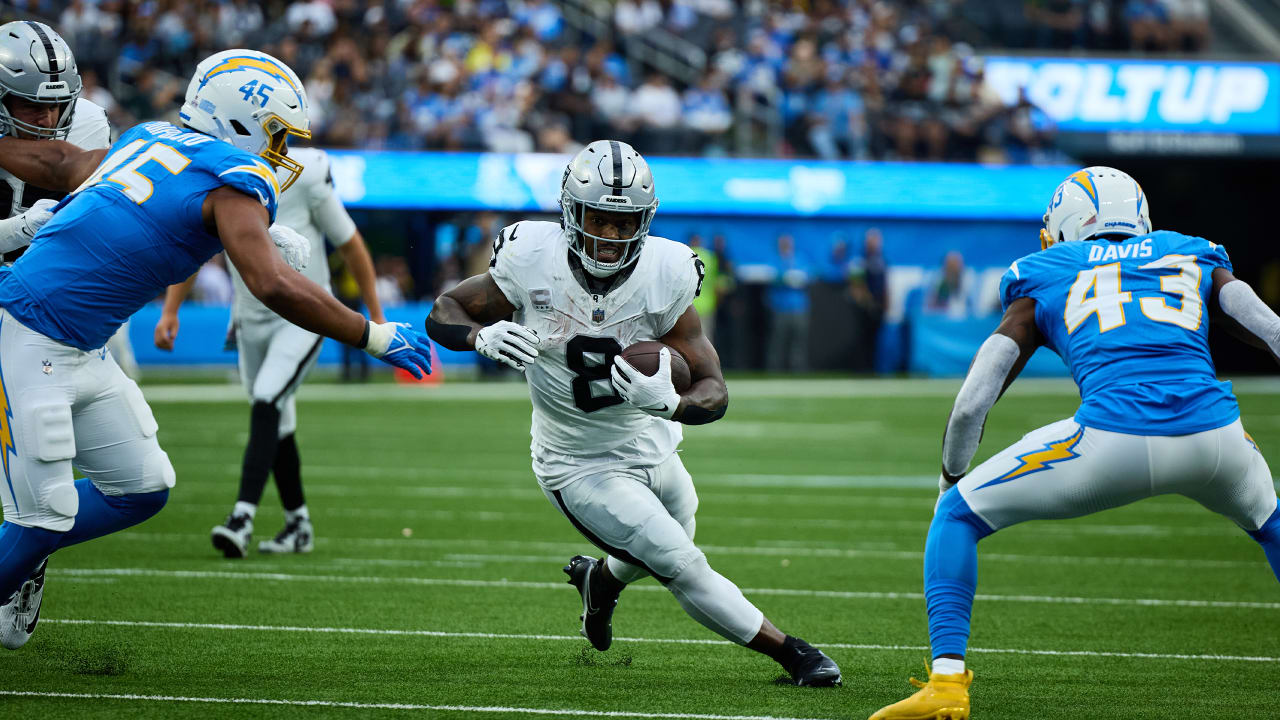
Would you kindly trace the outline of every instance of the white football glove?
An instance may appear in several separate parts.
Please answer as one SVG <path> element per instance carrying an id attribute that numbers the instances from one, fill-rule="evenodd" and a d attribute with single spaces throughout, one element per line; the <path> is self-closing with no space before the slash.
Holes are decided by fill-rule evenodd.
<path id="1" fill-rule="evenodd" d="M 681 400 L 681 396 L 676 391 L 671 379 L 671 357 L 669 349 L 664 348 L 660 351 L 658 368 L 653 376 L 646 376 L 631 365 L 619 355 L 614 357 L 614 365 L 611 369 L 611 376 L 614 389 L 624 400 L 650 415 L 669 420 L 673 417 Z"/>
<path id="2" fill-rule="evenodd" d="M 477 334 L 475 341 L 475 350 L 483 356 L 522 371 L 529 365 L 535 362 L 539 354 L 540 340 L 535 331 L 513 322 L 504 320 L 481 329 Z"/>
<path id="3" fill-rule="evenodd" d="M 6 221 L 7 231 L 6 236 L 0 239 L 0 252 L 6 253 L 21 248 L 29 246 L 36 233 L 52 218 L 52 209 L 59 201 L 48 199 L 36 200 L 31 207 L 24 212 Z"/>
<path id="4" fill-rule="evenodd" d="M 294 269 L 299 271 L 306 267 L 310 259 L 311 251 L 311 241 L 290 227 L 276 223 L 271 225 L 268 229 L 270 236 L 277 248 L 279 248 L 286 262 Z"/>

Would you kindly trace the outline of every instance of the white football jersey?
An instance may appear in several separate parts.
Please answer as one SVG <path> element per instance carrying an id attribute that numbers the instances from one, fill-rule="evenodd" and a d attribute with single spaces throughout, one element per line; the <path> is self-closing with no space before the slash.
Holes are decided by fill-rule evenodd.
<path id="1" fill-rule="evenodd" d="M 280 195 L 275 222 L 291 228 L 309 239 L 312 245 L 310 260 L 301 273 L 326 289 L 330 289 L 330 273 L 325 245 L 325 238 L 336 247 L 346 244 L 354 235 L 356 227 L 337 195 L 330 172 L 329 158 L 324 151 L 316 148 L 290 148 L 287 155 L 303 165 L 303 170 L 294 184 Z M 273 322 L 278 316 L 251 294 L 234 265 L 228 263 L 234 286 L 233 319 L 237 322 Z"/>
<path id="2" fill-rule="evenodd" d="M 690 247 L 660 237 L 648 236 L 631 274 L 603 296 L 586 290 L 570 265 L 568 239 L 558 223 L 525 221 L 504 228 L 496 239 L 489 273 L 516 310 L 514 321 L 535 331 L 540 339 L 539 357 L 525 371 L 533 406 L 532 447 L 535 474 L 547 489 L 557 489 L 582 474 L 579 470 L 597 471 L 603 466 L 653 466 L 667 459 L 682 439 L 681 425 L 652 416 L 626 403 L 613 390 L 609 374 L 615 355 L 638 341 L 659 339 L 671 330 L 699 292 L 702 274 Z"/>
<path id="3" fill-rule="evenodd" d="M 104 109 L 84 98 L 78 98 L 66 141 L 85 150 L 103 149 L 110 147 L 110 126 Z M 0 212 L 3 218 L 8 218 L 23 212 L 40 199 L 60 199 L 68 193 L 53 191 L 27 185 L 7 171 L 0 169 Z"/>

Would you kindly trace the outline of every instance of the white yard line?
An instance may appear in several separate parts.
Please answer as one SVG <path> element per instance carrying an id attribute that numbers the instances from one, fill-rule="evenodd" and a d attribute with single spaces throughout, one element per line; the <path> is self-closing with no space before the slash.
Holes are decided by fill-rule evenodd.
<path id="1" fill-rule="evenodd" d="M 196 703 L 346 708 L 368 710 L 408 710 L 442 712 L 523 714 L 531 715 L 656 719 L 687 720 L 823 720 L 808 718 L 788 718 L 775 716 L 680 713 L 657 713 L 633 711 L 617 711 L 491 706 L 437 705 L 402 703 L 371 703 L 313 700 L 258 698 L 195 697 L 155 695 L 0 690 L 0 696 L 57 698 L 180 703 Z"/>
<path id="2" fill-rule="evenodd" d="M 578 635 L 525 634 L 358 628 L 208 623 L 75 619 L 46 619 L 45 622 L 72 625 L 92 625 L 149 628 L 260 632 L 286 632 L 355 635 L 406 636 L 444 638 L 582 642 L 583 638 Z M 1050 656 L 1070 656 L 1253 662 L 1280 662 L 1280 657 L 1260 656 L 1072 650 L 969 648 L 972 653 Z M 885 651 L 911 651 L 928 650 L 927 646 L 818 642 L 817 646 L 830 649 Z M 713 639 L 617 637 L 616 641 L 650 644 L 712 645 L 732 645 L 729 641 Z"/>
<path id="3" fill-rule="evenodd" d="M 488 549 L 508 547 L 526 551 L 536 549 L 560 554 L 539 556 L 545 562 L 565 562 L 571 555 L 598 552 L 584 543 L 563 543 L 490 539 L 376 538 L 322 537 L 316 541 L 323 547 L 416 548 L 428 549 L 461 547 Z M 1265 560 L 1260 552 L 1255 560 L 1228 560 L 1019 554 L 984 552 L 979 557 L 984 561 L 989 561 L 1043 565 L 1086 565 L 1195 568 L 1202 569 L 1255 568 L 1266 572 Z M 724 546 L 699 544 L 700 549 L 710 554 L 755 557 L 856 559 L 860 558 L 922 561 L 924 552 L 901 550 L 857 548 L 789 546 Z M 113 535 L 115 539 L 144 542 L 175 541 L 207 542 L 208 533 L 167 533 L 134 531 Z M 531 561 L 528 554 L 470 554 L 465 559 L 498 562 Z M 336 557 L 342 561 L 363 562 L 364 558 Z M 456 556 L 444 559 L 463 559 Z"/>
<path id="4" fill-rule="evenodd" d="M 961 379 L 908 378 L 904 379 L 815 379 L 793 378 L 767 379 L 731 379 L 728 384 L 735 399 L 783 399 L 802 398 L 825 399 L 849 399 L 871 397 L 905 397 L 950 398 L 955 396 L 961 384 Z M 437 386 L 406 385 L 382 383 L 364 385 L 356 384 L 308 383 L 301 388 L 299 395 L 303 401 L 356 402 L 399 400 L 419 402 L 442 401 L 528 401 L 528 390 L 523 382 L 500 383 L 448 383 Z M 204 402 L 209 403 L 248 403 L 243 388 L 237 383 L 222 384 L 151 384 L 143 386 L 145 397 L 152 403 Z M 1035 396 L 1071 396 L 1079 394 L 1076 386 L 1068 378 L 1025 378 L 1012 385 L 1008 394 Z M 1234 390 L 1243 395 L 1280 395 L 1280 377 L 1246 377 L 1233 380 Z"/>
<path id="5" fill-rule="evenodd" d="M 518 589 L 530 589 L 566 591 L 566 582 L 550 582 L 440 578 L 302 574 L 271 572 L 262 573 L 221 571 L 165 570 L 146 568 L 58 568 L 49 570 L 51 574 L 78 577 L 150 577 L 271 582 L 317 582 L 334 583 Z M 1082 597 L 1056 596 L 976 594 L 976 599 L 994 602 L 1083 605 L 1280 610 L 1280 602 L 1222 601 L 1187 599 Z M 924 599 L 923 593 L 819 590 L 791 588 L 742 588 L 743 593 L 761 595 L 825 598 L 851 600 L 905 600 L 918 601 Z M 633 591 L 666 592 L 660 585 L 634 585 Z"/>

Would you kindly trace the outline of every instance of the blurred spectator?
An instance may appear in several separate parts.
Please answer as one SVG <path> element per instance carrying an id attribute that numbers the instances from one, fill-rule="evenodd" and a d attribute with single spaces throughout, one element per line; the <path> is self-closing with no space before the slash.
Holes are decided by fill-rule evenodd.
<path id="1" fill-rule="evenodd" d="M 233 298 L 233 284 L 226 265 L 226 259 L 223 253 L 217 253 L 197 271 L 196 279 L 192 289 L 192 299 L 199 304 L 219 306 L 230 306 Z"/>
<path id="2" fill-rule="evenodd" d="M 1170 42 L 1169 50 L 1176 52 L 1180 51 L 1199 52 L 1204 50 L 1208 47 L 1210 30 L 1209 21 L 1209 0 L 1165 0 L 1165 4 L 1168 9 Z"/>
<path id="3" fill-rule="evenodd" d="M 808 288 L 811 278 L 809 268 L 796 256 L 793 237 L 784 233 L 778 239 L 779 273 L 768 294 L 768 302 L 771 316 L 768 352 L 768 369 L 776 371 L 804 372 L 808 366 L 809 299 Z"/>
<path id="4" fill-rule="evenodd" d="M 975 280 L 973 271 L 965 267 L 962 255 L 957 251 L 950 251 L 944 258 L 943 266 L 926 285 L 924 301 L 925 312 L 941 313 L 956 319 L 968 317 L 971 312 L 971 298 Z"/>
<path id="5" fill-rule="evenodd" d="M 733 122 L 733 114 L 723 90 L 723 81 L 715 71 L 706 73 L 697 87 L 686 90 L 682 99 L 682 112 L 685 126 L 696 135 L 689 150 L 701 154 L 705 154 L 712 151 L 719 155 L 727 152 L 726 134 Z"/>
<path id="6" fill-rule="evenodd" d="M 614 23 L 619 33 L 624 36 L 634 36 L 650 30 L 658 26 L 663 21 L 663 14 L 661 6 L 656 0 L 618 0 L 614 7 Z"/>
<path id="7" fill-rule="evenodd" d="M 1025 6 L 1028 17 L 1036 30 L 1036 46 L 1057 49 L 1066 49 L 1083 46 L 1085 22 L 1084 0 L 1029 0 Z"/>
<path id="8" fill-rule="evenodd" d="M 864 235 L 862 257 L 851 264 L 849 271 L 849 286 L 855 309 L 855 321 L 859 327 L 854 369 L 861 372 L 871 372 L 874 368 L 880 330 L 887 305 L 887 265 L 884 258 L 882 232 L 877 228 L 869 228 Z"/>
<path id="9" fill-rule="evenodd" d="M 385 255 L 377 258 L 375 262 L 377 294 L 384 308 L 402 305 L 406 302 L 406 297 L 411 295 L 413 283 L 405 259 L 397 255 Z M 454 282 L 444 288 L 451 287 Z"/>
<path id="10" fill-rule="evenodd" d="M 1169 14 L 1164 0 L 1128 0 L 1125 10 L 1125 14 L 1128 21 L 1131 47 L 1136 50 L 1162 50 L 1169 46 Z"/>
<path id="11" fill-rule="evenodd" d="M 631 96 L 634 119 L 638 126 L 635 141 L 636 149 L 642 153 L 655 154 L 661 153 L 662 149 L 676 146 L 680 141 L 678 127 L 681 117 L 681 105 L 680 98 L 665 75 L 656 72 L 648 74 L 644 83 Z"/>
<path id="12" fill-rule="evenodd" d="M 302 0 L 291 4 L 285 12 L 285 22 L 291 31 L 306 38 L 327 36 L 334 31 L 337 25 L 337 19 L 331 5 L 321 0 Z"/>
<path id="13" fill-rule="evenodd" d="M 838 75 L 829 74 L 823 88 L 817 94 L 812 113 L 813 119 L 809 133 L 809 141 L 819 157 L 830 160 L 846 158 L 851 159 L 865 159 L 868 153 L 864 104 L 858 93 Z"/>

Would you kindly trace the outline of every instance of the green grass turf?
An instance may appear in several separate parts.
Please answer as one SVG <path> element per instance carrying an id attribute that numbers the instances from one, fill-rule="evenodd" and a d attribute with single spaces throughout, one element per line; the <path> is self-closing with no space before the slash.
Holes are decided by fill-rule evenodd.
<path id="1" fill-rule="evenodd" d="M 608 653 L 595 653 L 577 635 L 578 600 L 559 569 L 571 555 L 591 550 L 540 493 L 528 470 L 528 400 L 507 387 L 480 401 L 441 393 L 385 399 L 392 387 L 314 392 L 299 401 L 299 437 L 309 502 L 319 538 L 314 555 L 225 561 L 213 552 L 206 534 L 233 502 L 249 407 L 241 401 L 185 402 L 183 388 L 151 395 L 163 442 L 180 478 L 165 511 L 139 528 L 64 551 L 52 560 L 41 628 L 24 649 L 0 654 L 0 690 L 368 703 L 858 719 L 912 691 L 907 676 L 921 673 L 927 639 L 920 556 L 933 502 L 940 433 L 955 385 L 905 382 L 855 385 L 859 391 L 826 393 L 827 385 L 744 382 L 725 421 L 687 431 L 683 457 L 700 489 L 698 539 L 716 569 L 739 584 L 777 626 L 820 645 L 907 646 L 903 649 L 830 649 L 846 676 L 841 689 L 811 690 L 775 684 L 781 671 L 770 661 L 733 645 L 641 642 L 624 638 L 718 640 L 683 614 L 674 599 L 649 579 L 625 592 L 614 622 L 619 639 Z M 1280 593 L 1259 548 L 1229 523 L 1180 498 L 1163 497 L 1074 521 L 1027 523 L 983 541 L 978 602 L 973 631 L 974 711 L 977 718 L 1275 718 L 1280 662 L 979 652 L 986 649 L 1275 657 Z M 513 713 L 0 696 L 2 717 L 531 717 Z M 988 457 L 1027 431 L 1072 413 L 1074 395 L 1030 384 L 1002 400 L 990 418 L 979 458 Z M 73 620 L 373 629 L 554 636 L 539 639 L 76 624 Z M 1275 468 L 1280 440 L 1280 394 L 1241 392 L 1245 423 Z M 277 531 L 282 515 L 270 486 L 257 522 L 258 539 Z M 1133 604 L 1132 599 L 1258 602 L 1264 607 L 1198 607 Z M 1115 600 L 1110 604 L 1049 602 L 1062 597 Z M 839 593 L 904 593 L 905 597 L 851 596 Z"/>

